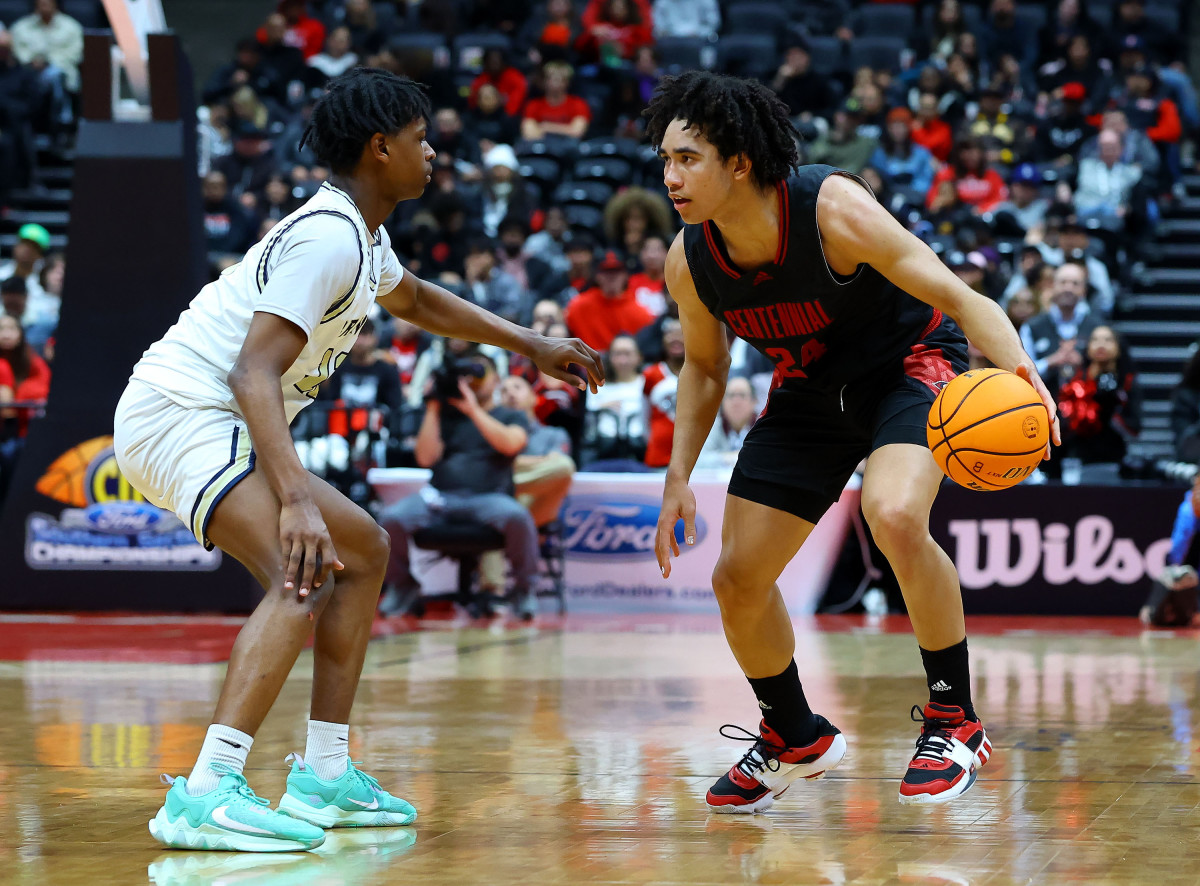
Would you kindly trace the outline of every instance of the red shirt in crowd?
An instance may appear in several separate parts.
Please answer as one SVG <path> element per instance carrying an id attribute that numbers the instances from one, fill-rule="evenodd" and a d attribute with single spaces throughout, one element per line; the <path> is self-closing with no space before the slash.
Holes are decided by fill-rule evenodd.
<path id="1" fill-rule="evenodd" d="M 665 278 L 653 279 L 643 272 L 640 272 L 631 276 L 629 282 L 629 289 L 634 293 L 636 300 L 656 317 L 664 313 L 666 307 L 665 292 Z"/>
<path id="2" fill-rule="evenodd" d="M 945 163 L 948 159 L 953 143 L 953 134 L 950 125 L 939 118 L 935 118 L 922 126 L 921 121 L 915 121 L 911 130 L 913 142 L 927 148 L 938 161 Z"/>
<path id="3" fill-rule="evenodd" d="M 571 332 L 597 351 L 606 351 L 613 340 L 619 334 L 633 335 L 654 320 L 654 316 L 637 301 L 632 288 L 627 287 L 620 296 L 613 298 L 606 297 L 599 287 L 594 287 L 580 293 L 569 302 L 565 311 L 565 321 Z"/>
<path id="4" fill-rule="evenodd" d="M 32 354 L 29 376 L 18 384 L 15 380 L 15 376 L 11 367 L 7 360 L 0 358 L 0 387 L 9 387 L 13 389 L 14 399 L 18 401 L 45 401 L 49 395 L 51 371 L 47 363 L 39 356 Z M 29 420 L 30 410 L 24 409 L 18 411 L 18 436 L 25 436 Z"/>
<path id="5" fill-rule="evenodd" d="M 947 166 L 938 171 L 928 192 L 926 200 L 927 207 L 931 208 L 940 183 L 947 181 L 953 181 L 959 201 L 970 206 L 977 212 L 987 212 L 1000 203 L 1008 199 L 1008 188 L 998 173 L 993 169 L 987 169 L 981 177 L 970 173 L 960 177 L 952 166 Z"/>
<path id="6" fill-rule="evenodd" d="M 670 461 L 676 412 L 676 399 L 678 379 L 666 362 L 660 362 L 643 370 L 644 390 L 649 407 L 649 430 L 644 462 L 649 467 L 667 467 Z"/>
<path id="7" fill-rule="evenodd" d="M 396 367 L 401 382 L 404 386 L 410 382 L 417 360 L 420 355 L 419 341 L 415 340 L 408 341 L 396 338 L 391 343 L 389 350 L 390 355 Z"/>
<path id="8" fill-rule="evenodd" d="M 566 125 L 571 123 L 578 117 L 583 117 L 590 122 L 592 116 L 590 107 L 584 99 L 574 95 L 567 95 L 560 104 L 551 104 L 544 98 L 538 98 L 528 101 L 523 117 L 534 120 L 540 124 L 550 123 Z"/>
<path id="9" fill-rule="evenodd" d="M 519 114 L 525 102 L 528 86 L 526 78 L 516 68 L 507 67 L 496 76 L 485 71 L 479 74 L 471 84 L 469 95 L 469 107 L 476 108 L 477 96 L 481 86 L 489 84 L 494 85 L 503 98 L 505 113 L 514 117 Z"/>
<path id="10" fill-rule="evenodd" d="M 653 44 L 652 11 L 648 0 L 634 0 L 641 22 L 628 21 L 623 23 L 612 22 L 605 19 L 604 14 L 609 0 L 590 0 L 582 15 L 583 32 L 577 41 L 576 49 L 586 55 L 595 56 L 601 43 L 613 43 L 620 47 L 621 59 L 631 59 L 639 47 Z"/>
<path id="11" fill-rule="evenodd" d="M 283 44 L 299 49 L 306 60 L 320 53 L 324 45 L 326 34 L 325 26 L 318 20 L 302 12 L 294 24 L 289 24 L 283 39 Z M 266 30 L 263 26 L 256 31 L 256 38 L 261 45 L 266 43 Z"/>

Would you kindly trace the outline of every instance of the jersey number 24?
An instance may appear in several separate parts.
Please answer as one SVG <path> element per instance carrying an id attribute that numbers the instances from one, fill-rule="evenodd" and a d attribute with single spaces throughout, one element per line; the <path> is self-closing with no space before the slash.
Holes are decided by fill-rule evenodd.
<path id="1" fill-rule="evenodd" d="M 776 370 L 782 378 L 807 378 L 807 374 L 801 367 L 807 366 L 824 354 L 826 350 L 826 346 L 814 338 L 810 338 L 803 345 L 800 352 L 800 365 L 796 366 L 796 358 L 791 350 L 784 348 L 771 348 L 765 349 L 764 353 L 776 362 Z"/>

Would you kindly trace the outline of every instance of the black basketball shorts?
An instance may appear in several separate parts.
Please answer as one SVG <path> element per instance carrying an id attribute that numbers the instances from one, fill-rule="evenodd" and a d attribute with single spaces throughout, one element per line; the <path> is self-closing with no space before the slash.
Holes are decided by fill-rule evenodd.
<path id="1" fill-rule="evenodd" d="M 729 494 L 790 513 L 814 523 L 836 502 L 860 461 L 884 445 L 899 443 L 927 446 L 926 429 L 929 410 L 942 386 L 968 367 L 965 337 L 954 322 L 938 312 L 911 350 L 893 365 L 853 381 L 839 391 L 827 392 L 778 388 L 771 393 L 766 409 L 747 435 L 729 484 Z"/>

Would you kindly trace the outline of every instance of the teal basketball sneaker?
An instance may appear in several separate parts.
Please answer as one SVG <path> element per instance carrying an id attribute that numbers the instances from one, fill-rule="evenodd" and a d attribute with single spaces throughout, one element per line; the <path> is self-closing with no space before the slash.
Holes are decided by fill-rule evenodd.
<path id="1" fill-rule="evenodd" d="M 155 839 L 167 846 L 184 849 L 219 850 L 256 852 L 292 852 L 312 849 L 324 843 L 324 833 L 320 828 L 270 809 L 269 802 L 253 793 L 242 774 L 220 769 L 223 773 L 217 788 L 205 794 L 194 796 L 188 794 L 186 778 L 163 776 L 164 782 L 171 785 L 163 805 L 149 825 L 150 832 Z"/>
<path id="2" fill-rule="evenodd" d="M 317 777 L 298 754 L 290 754 L 286 759 L 292 763 L 285 792 L 277 811 L 323 828 L 401 826 L 413 824 L 417 818 L 417 812 L 411 804 L 384 791 L 375 778 L 357 769 L 354 763 L 348 763 L 346 772 L 337 779 L 326 781 Z"/>

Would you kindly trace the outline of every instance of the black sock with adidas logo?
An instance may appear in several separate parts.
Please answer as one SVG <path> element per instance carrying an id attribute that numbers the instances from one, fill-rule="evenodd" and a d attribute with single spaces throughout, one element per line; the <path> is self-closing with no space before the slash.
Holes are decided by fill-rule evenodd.
<path id="1" fill-rule="evenodd" d="M 978 719 L 974 711 L 971 697 L 969 661 L 967 642 L 965 637 L 961 642 L 945 649 L 933 651 L 919 648 L 926 673 L 929 690 L 929 700 L 934 703 L 962 707 L 968 720 Z"/>
<path id="2" fill-rule="evenodd" d="M 791 747 L 801 747 L 811 743 L 817 736 L 817 720 L 808 703 L 798 676 L 798 670 L 794 658 L 786 670 L 776 676 L 765 678 L 747 678 L 758 700 L 764 721 Z"/>

